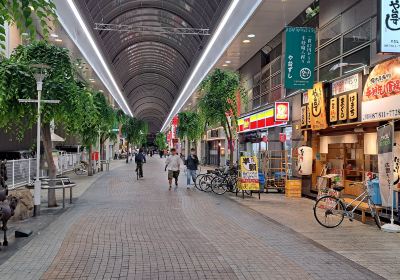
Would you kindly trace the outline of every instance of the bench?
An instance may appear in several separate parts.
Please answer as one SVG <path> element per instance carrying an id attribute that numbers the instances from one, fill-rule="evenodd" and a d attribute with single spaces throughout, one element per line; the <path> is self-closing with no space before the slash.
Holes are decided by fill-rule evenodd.
<path id="1" fill-rule="evenodd" d="M 370 209 L 369 208 L 368 203 L 364 202 L 361 202 L 357 209 L 359 209 L 361 212 L 361 222 L 365 224 L 366 222 L 366 212 L 369 212 Z M 344 202 L 349 206 L 356 207 L 360 201 L 354 201 L 353 203 L 351 202 L 355 199 L 349 198 L 343 198 Z M 379 206 L 375 206 L 379 216 L 379 212 L 381 212 L 383 208 Z"/>
<path id="2" fill-rule="evenodd" d="M 41 188 L 46 190 L 55 189 L 53 190 L 62 189 L 63 193 L 63 198 L 62 202 L 63 206 L 61 207 L 65 208 L 65 189 L 68 188 L 69 188 L 70 192 L 70 204 L 72 204 L 72 188 L 76 186 L 76 184 L 75 183 L 70 181 L 70 178 L 66 177 L 58 177 L 60 178 L 50 179 L 43 179 L 42 181 L 43 183 Z M 55 182 L 55 184 L 54 186 L 50 186 L 49 183 L 51 182 Z"/>

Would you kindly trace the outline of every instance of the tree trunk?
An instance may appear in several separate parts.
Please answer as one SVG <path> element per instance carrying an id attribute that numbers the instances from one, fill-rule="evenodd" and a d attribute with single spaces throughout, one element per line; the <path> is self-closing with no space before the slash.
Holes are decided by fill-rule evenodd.
<path id="1" fill-rule="evenodd" d="M 232 128 L 229 122 L 228 118 L 226 119 L 228 134 L 229 132 L 228 147 L 230 152 L 229 156 L 230 160 L 230 167 L 232 168 L 234 165 L 233 161 L 234 155 L 233 142 L 233 137 Z"/>
<path id="2" fill-rule="evenodd" d="M 127 152 L 126 150 L 127 155 L 126 159 L 126 163 L 129 163 L 129 142 L 127 142 Z"/>
<path id="3" fill-rule="evenodd" d="M 106 140 L 106 138 L 105 140 L 102 136 L 100 139 L 100 156 L 99 154 L 100 158 L 98 159 L 102 160 L 106 159 L 105 158 L 104 154 L 103 156 L 104 150 L 104 144 Z M 103 164 L 100 164 L 100 171 L 103 172 Z"/>
<path id="4" fill-rule="evenodd" d="M 54 162 L 52 152 L 52 148 L 51 135 L 50 124 L 48 123 L 44 123 L 46 124 L 42 124 L 42 138 L 44 149 L 44 153 L 48 167 L 48 171 L 49 179 L 55 179 L 57 174 L 57 169 Z M 53 189 L 49 189 L 48 192 L 48 207 L 55 207 L 57 206 L 55 190 Z M 55 185 L 55 181 L 51 181 L 50 180 L 49 185 L 51 187 Z"/>
<path id="5" fill-rule="evenodd" d="M 88 176 L 93 176 L 93 171 L 92 156 L 92 144 L 90 144 L 89 147 L 88 165 Z"/>

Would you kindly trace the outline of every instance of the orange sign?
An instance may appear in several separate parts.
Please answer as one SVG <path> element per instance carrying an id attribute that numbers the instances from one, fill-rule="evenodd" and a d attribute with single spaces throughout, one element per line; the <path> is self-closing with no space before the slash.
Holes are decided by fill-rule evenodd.
<path id="1" fill-rule="evenodd" d="M 314 85 L 313 89 L 309 90 L 308 89 L 309 105 L 310 115 L 311 129 L 313 130 L 317 130 L 326 129 L 327 127 L 326 112 L 324 96 L 323 88 L 323 84 L 321 81 L 320 83 L 314 84 Z"/>
<path id="2" fill-rule="evenodd" d="M 330 122 L 336 122 L 337 120 L 337 113 L 338 115 L 337 108 L 337 98 L 333 98 L 331 99 L 330 100 Z"/>
<path id="3" fill-rule="evenodd" d="M 289 102 L 275 102 L 275 121 L 279 121 L 288 122 L 289 120 Z"/>

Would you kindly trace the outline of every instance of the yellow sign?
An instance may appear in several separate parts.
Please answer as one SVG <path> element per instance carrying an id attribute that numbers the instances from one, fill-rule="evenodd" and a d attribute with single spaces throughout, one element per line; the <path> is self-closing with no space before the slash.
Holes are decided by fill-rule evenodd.
<path id="1" fill-rule="evenodd" d="M 323 88 L 323 84 L 321 81 L 320 83 L 314 84 L 314 85 L 313 89 L 309 90 L 308 89 L 309 105 L 310 116 L 311 128 L 313 130 L 318 130 L 325 129 L 327 128 L 326 113 L 324 95 Z"/>
<path id="2" fill-rule="evenodd" d="M 339 97 L 339 110 L 338 108 L 339 114 L 339 120 L 344 121 L 342 120 L 347 120 L 347 95 L 344 95 Z"/>
<path id="3" fill-rule="evenodd" d="M 311 117 L 309 105 L 308 105 L 306 110 L 307 112 L 306 111 L 307 115 L 307 126 L 311 126 Z"/>
<path id="4" fill-rule="evenodd" d="M 357 92 L 353 92 L 348 95 L 349 103 L 348 113 L 348 117 L 351 121 L 351 119 L 356 119 L 358 116 L 358 96 Z"/>
<path id="5" fill-rule="evenodd" d="M 303 127 L 307 126 L 307 106 L 302 106 L 301 109 L 301 127 Z"/>
<path id="6" fill-rule="evenodd" d="M 250 157 L 242 156 L 240 159 L 240 172 L 238 188 L 240 190 L 258 190 L 260 189 L 259 185 L 258 168 L 258 162 L 257 157 L 254 156 Z"/>
<path id="7" fill-rule="evenodd" d="M 336 122 L 337 120 L 337 98 L 331 98 L 330 101 L 330 122 Z"/>

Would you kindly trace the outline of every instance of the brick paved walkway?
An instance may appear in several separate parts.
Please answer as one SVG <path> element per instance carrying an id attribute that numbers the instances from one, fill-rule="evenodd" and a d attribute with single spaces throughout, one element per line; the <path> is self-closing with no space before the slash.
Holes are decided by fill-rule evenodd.
<path id="1" fill-rule="evenodd" d="M 132 165 L 126 165 L 111 171 L 93 184 L 80 198 L 73 208 L 64 213 L 40 235 L 36 237 L 0 267 L 0 279 L 176 279 L 380 279 L 384 279 L 360 265 L 332 251 L 299 233 L 227 198 L 180 188 L 176 191 L 168 191 L 162 161 L 152 157 L 144 167 L 145 179 L 137 182 Z M 182 187 L 186 181 L 182 174 L 181 181 Z"/>

